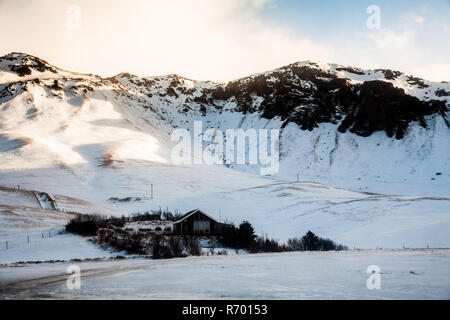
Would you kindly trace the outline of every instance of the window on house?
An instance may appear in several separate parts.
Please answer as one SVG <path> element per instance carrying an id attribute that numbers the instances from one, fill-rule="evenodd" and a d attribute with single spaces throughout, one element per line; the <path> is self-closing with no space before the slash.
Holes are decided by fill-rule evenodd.
<path id="1" fill-rule="evenodd" d="M 194 233 L 210 233 L 210 221 L 205 221 L 195 220 L 194 223 Z"/>

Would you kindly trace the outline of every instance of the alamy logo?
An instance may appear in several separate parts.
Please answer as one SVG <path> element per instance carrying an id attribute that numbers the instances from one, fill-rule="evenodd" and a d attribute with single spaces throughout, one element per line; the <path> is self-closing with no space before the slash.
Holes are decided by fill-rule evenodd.
<path id="1" fill-rule="evenodd" d="M 369 290 L 377 289 L 381 289 L 381 270 L 379 266 L 375 265 L 372 265 L 367 268 L 366 273 L 371 274 L 367 280 L 366 285 Z"/>
<path id="2" fill-rule="evenodd" d="M 367 14 L 370 14 L 366 21 L 366 25 L 368 29 L 372 30 L 381 28 L 381 10 L 379 6 L 375 5 L 370 5 L 366 10 Z"/>
<path id="3" fill-rule="evenodd" d="M 79 266 L 75 265 L 69 265 L 67 269 L 67 274 L 71 275 L 67 278 L 66 285 L 69 290 L 77 290 L 81 289 L 81 269 Z"/>
<path id="4" fill-rule="evenodd" d="M 77 30 L 81 28 L 81 10 L 80 6 L 76 5 L 71 5 L 67 7 L 66 12 L 68 15 L 66 22 L 66 25 L 68 29 L 73 30 Z"/>
<path id="5" fill-rule="evenodd" d="M 207 164 L 230 165 L 234 164 L 243 165 L 260 165 L 260 175 L 274 175 L 278 173 L 279 169 L 279 146 L 280 134 L 279 129 L 261 129 L 257 130 L 251 128 L 244 131 L 243 129 L 227 129 L 225 133 L 216 129 L 209 129 L 203 132 L 203 125 L 201 121 L 194 121 L 193 137 L 189 129 L 175 129 L 171 136 L 171 140 L 178 143 L 172 150 L 171 158 L 173 163 L 178 165 L 187 164 Z"/>

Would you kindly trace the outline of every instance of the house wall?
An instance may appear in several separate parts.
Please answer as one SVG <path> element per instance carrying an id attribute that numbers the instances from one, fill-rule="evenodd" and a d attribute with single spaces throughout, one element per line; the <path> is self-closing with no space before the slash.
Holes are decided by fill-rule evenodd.
<path id="1" fill-rule="evenodd" d="M 177 234 L 212 234 L 214 235 L 221 234 L 227 225 L 221 224 L 210 218 L 200 212 L 196 212 L 184 220 L 178 223 L 174 224 L 174 233 Z M 210 226 L 210 233 L 199 233 L 194 232 L 194 221 L 200 221 L 209 222 Z"/>

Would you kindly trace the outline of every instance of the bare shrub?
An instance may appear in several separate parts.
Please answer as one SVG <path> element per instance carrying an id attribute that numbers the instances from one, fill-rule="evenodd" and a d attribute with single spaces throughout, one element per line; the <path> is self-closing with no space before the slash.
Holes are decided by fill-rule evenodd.
<path id="1" fill-rule="evenodd" d="M 172 257 L 183 257 L 184 255 L 184 247 L 183 242 L 180 237 L 169 237 L 168 241 L 168 245 L 170 249 Z"/>
<path id="2" fill-rule="evenodd" d="M 196 237 L 188 236 L 184 236 L 183 239 L 183 243 L 186 250 L 190 255 L 199 256 L 201 255 L 201 251 L 199 239 Z"/>

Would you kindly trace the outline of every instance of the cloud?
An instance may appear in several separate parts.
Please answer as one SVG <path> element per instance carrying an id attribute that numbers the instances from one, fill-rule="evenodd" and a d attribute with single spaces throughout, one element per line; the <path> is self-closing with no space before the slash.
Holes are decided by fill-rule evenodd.
<path id="1" fill-rule="evenodd" d="M 444 40 L 448 37 L 448 20 L 435 10 L 412 11 L 399 15 L 398 21 L 390 25 L 390 29 L 372 30 L 354 34 L 330 22 L 317 32 L 304 33 L 303 29 L 292 29 L 282 22 L 276 22 L 267 18 L 267 8 L 276 7 L 281 0 L 170 0 L 92 0 L 20 0 L 10 1 L 0 0 L 0 29 L 4 30 L 0 44 L 0 55 L 15 51 L 26 52 L 40 57 L 64 69 L 110 76 L 123 72 L 146 76 L 174 73 L 195 79 L 224 82 L 252 74 L 272 69 L 301 60 L 315 60 L 353 65 L 365 68 L 389 68 L 411 73 L 417 71 L 427 79 L 450 80 L 438 69 L 447 70 L 449 43 Z M 73 30 L 67 28 L 67 6 L 78 4 L 81 10 L 81 28 Z"/>
<path id="2" fill-rule="evenodd" d="M 415 36 L 415 32 L 411 30 L 407 30 L 399 33 L 397 33 L 391 30 L 385 30 L 372 34 L 368 34 L 369 39 L 371 39 L 379 48 L 384 49 L 404 49 L 410 47 L 414 44 Z"/>
<path id="3" fill-rule="evenodd" d="M 439 82 L 444 80 L 449 81 L 450 79 L 450 63 L 446 62 L 433 62 L 422 66 L 420 65 L 411 68 L 411 74 L 424 78 L 428 80 L 435 81 Z"/>
<path id="4" fill-rule="evenodd" d="M 423 25 L 426 19 L 424 16 L 417 14 L 413 12 L 408 12 L 410 13 L 406 13 L 403 18 L 408 22 L 412 22 L 419 25 Z"/>
<path id="5" fill-rule="evenodd" d="M 274 0 L 233 0 L 221 1 L 199 0 L 186 1 L 178 0 L 165 1 L 160 0 L 96 1 L 78 0 L 81 10 L 81 29 L 72 31 L 66 28 L 68 18 L 66 10 L 72 1 L 42 0 L 24 3 L 25 11 L 17 6 L 4 3 L 0 15 L 0 28 L 14 31 L 3 34 L 0 49 L 2 54 L 12 51 L 22 51 L 38 55 L 54 64 L 70 70 L 110 75 L 125 71 L 146 76 L 158 74 L 176 73 L 196 79 L 206 79 L 223 82 L 239 77 L 277 67 L 300 60 L 313 59 L 328 60 L 333 52 L 332 48 L 294 33 L 285 27 L 271 25 L 259 18 L 258 12 Z"/>

